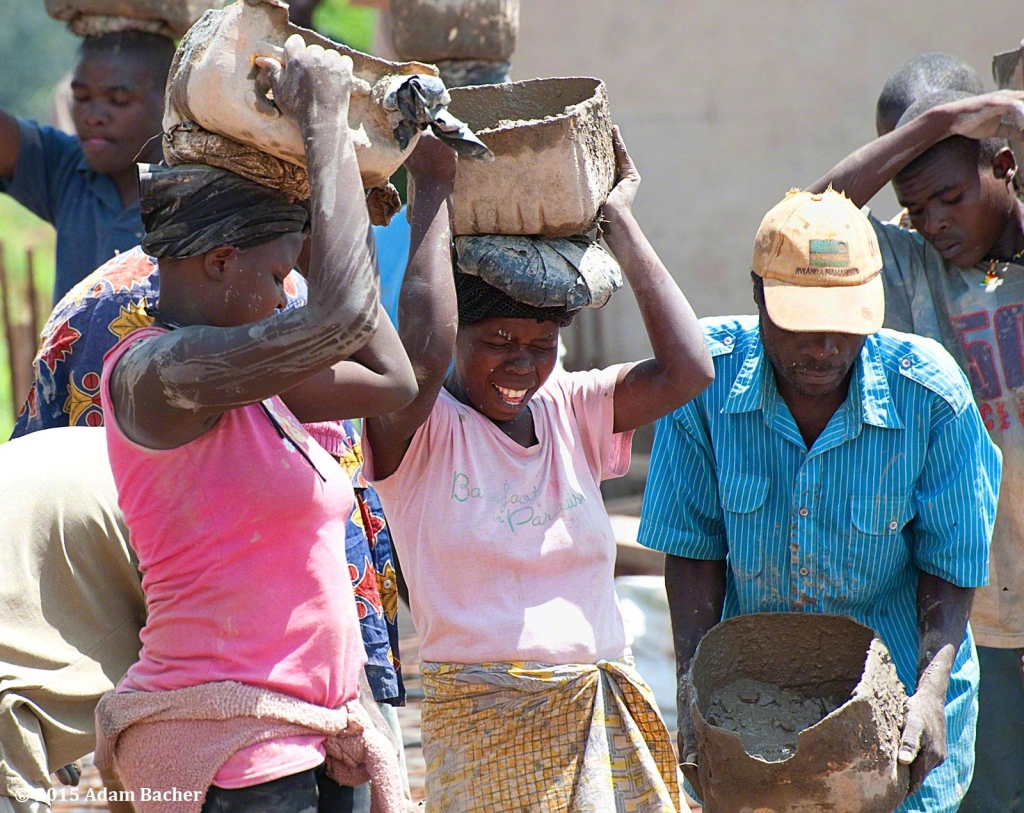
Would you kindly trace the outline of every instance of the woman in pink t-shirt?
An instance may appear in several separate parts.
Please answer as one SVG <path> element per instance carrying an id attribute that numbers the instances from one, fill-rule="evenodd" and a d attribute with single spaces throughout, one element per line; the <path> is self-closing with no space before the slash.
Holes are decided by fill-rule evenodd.
<path id="1" fill-rule="evenodd" d="M 388 760 L 358 704 L 359 676 L 365 659 L 345 555 L 345 524 L 355 505 L 350 478 L 300 424 L 353 417 L 402 408 L 416 393 L 414 374 L 395 331 L 380 308 L 366 205 L 347 116 L 352 61 L 293 36 L 280 60 L 257 59 L 282 112 L 295 118 L 304 136 L 312 197 L 310 206 L 222 169 L 203 165 L 141 168 L 143 250 L 158 259 L 162 285 L 153 325 L 130 334 L 107 354 L 100 386 L 111 465 L 133 546 L 138 553 L 148 611 L 139 660 L 97 710 L 102 753 L 113 753 L 125 787 L 140 794 L 170 788 L 196 794 L 190 809 L 210 811 L 344 809 L 344 794 L 334 780 L 366 781 L 366 771 L 351 772 L 364 753 L 376 793 L 394 801 L 401 796 L 399 778 L 378 770 Z M 447 198 L 455 173 L 429 156 L 448 150 L 429 142 L 409 161 L 410 175 L 429 191 L 417 204 L 418 221 L 447 230 Z M 285 311 L 282 281 L 299 259 L 312 211 L 308 306 Z"/>
<path id="2" fill-rule="evenodd" d="M 425 695 L 422 726 L 428 812 L 515 810 L 677 810 L 679 797 L 673 748 L 649 690 L 631 666 L 626 635 L 613 588 L 615 541 L 599 490 L 600 480 L 627 472 L 632 431 L 672 411 L 699 394 L 714 378 L 710 356 L 693 310 L 642 233 L 630 210 L 640 180 L 616 129 L 615 140 L 619 179 L 603 210 L 604 237 L 633 289 L 654 351 L 654 359 L 583 373 L 554 373 L 559 329 L 572 319 L 564 308 L 537 308 L 521 303 L 476 277 L 425 263 L 405 276 L 399 308 L 400 335 L 419 377 L 419 394 L 409 407 L 365 422 L 365 464 L 387 512 L 410 591 L 412 615 L 421 636 Z"/>

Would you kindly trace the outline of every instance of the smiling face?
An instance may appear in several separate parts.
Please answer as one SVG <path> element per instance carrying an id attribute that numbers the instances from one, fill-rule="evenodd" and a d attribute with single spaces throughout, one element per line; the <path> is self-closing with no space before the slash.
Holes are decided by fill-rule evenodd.
<path id="1" fill-rule="evenodd" d="M 942 256 L 960 268 L 969 268 L 996 254 L 1006 254 L 1000 259 L 1006 259 L 1014 253 L 1009 247 L 1015 245 L 1012 214 L 1016 205 L 1011 180 L 1015 165 L 1008 149 L 979 166 L 977 149 L 967 149 L 943 142 L 904 170 L 892 181 L 899 203 L 907 208 L 911 224 Z"/>
<path id="2" fill-rule="evenodd" d="M 531 397 L 549 377 L 556 364 L 559 326 L 554 322 L 521 318 L 491 317 L 472 324 L 459 326 L 455 351 L 455 362 L 450 388 L 455 396 L 493 421 L 501 423 L 515 420 L 525 409 Z"/>
<path id="3" fill-rule="evenodd" d="M 72 118 L 87 162 L 93 170 L 100 173 L 111 174 L 133 170 L 136 160 L 160 160 L 159 138 L 163 108 L 162 84 L 155 81 L 140 67 L 139 61 L 126 54 L 85 54 L 80 59 L 72 79 Z"/>

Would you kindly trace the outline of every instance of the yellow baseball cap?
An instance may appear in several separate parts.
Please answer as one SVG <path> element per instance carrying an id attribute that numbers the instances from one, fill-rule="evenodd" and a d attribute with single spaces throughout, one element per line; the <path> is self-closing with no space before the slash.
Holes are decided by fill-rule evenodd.
<path id="1" fill-rule="evenodd" d="M 763 218 L 754 242 L 752 269 L 764 282 L 765 305 L 772 322 L 782 329 L 797 332 L 836 332 L 868 336 L 881 328 L 884 317 L 884 292 L 880 273 L 883 265 L 876 234 L 867 217 L 844 195 L 830 189 L 820 195 L 793 190 Z"/>

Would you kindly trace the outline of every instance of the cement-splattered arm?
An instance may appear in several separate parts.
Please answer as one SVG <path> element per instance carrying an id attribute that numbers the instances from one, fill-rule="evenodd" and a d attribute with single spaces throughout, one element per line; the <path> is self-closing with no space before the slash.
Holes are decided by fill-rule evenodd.
<path id="1" fill-rule="evenodd" d="M 679 753 L 682 763 L 697 764 L 697 753 L 692 720 L 689 715 L 686 676 L 698 644 L 702 637 L 721 620 L 725 600 L 726 582 L 726 560 L 702 560 L 680 557 L 668 554 L 665 560 L 665 582 L 671 617 L 677 676 L 677 703 L 679 734 Z M 693 783 L 696 772 L 686 771 L 687 778 Z"/>
<path id="2" fill-rule="evenodd" d="M 223 411 L 258 401 L 289 389 L 357 352 L 376 331 L 379 315 L 379 285 L 368 241 L 372 239 L 355 152 L 348 130 L 348 88 L 351 83 L 351 61 L 337 53 L 306 44 L 296 35 L 285 44 L 284 63 L 262 57 L 257 62 L 267 73 L 277 106 L 298 121 L 305 142 L 312 194 L 313 237 L 308 281 L 309 305 L 292 309 L 255 323 L 225 328 L 209 326 L 202 321 L 132 347 L 115 368 L 114 389 L 118 418 L 138 440 L 160 447 L 179 444 L 204 432 Z"/>
<path id="3" fill-rule="evenodd" d="M 406 164 L 409 174 L 410 200 L 409 217 L 411 232 L 410 256 L 399 299 L 399 334 L 412 364 L 418 386 L 417 397 L 404 409 L 366 420 L 366 435 L 373 453 L 375 478 L 386 478 L 398 468 L 416 431 L 428 418 L 440 391 L 453 356 L 458 322 L 451 253 L 450 196 L 454 186 L 456 159 L 453 151 L 433 136 L 424 133 Z"/>
<path id="4" fill-rule="evenodd" d="M 975 590 L 957 586 L 938 576 L 921 571 L 917 596 L 919 644 L 918 685 L 908 704 L 908 714 L 899 749 L 899 763 L 910 765 L 910 794 L 914 793 L 923 783 L 928 773 L 943 762 L 946 756 L 946 730 L 944 710 L 949 680 L 955 657 L 963 641 Z"/>
<path id="5" fill-rule="evenodd" d="M 690 401 L 708 387 L 714 379 L 714 368 L 704 335 L 693 309 L 647 239 L 632 213 L 632 206 L 641 178 L 629 156 L 617 126 L 614 135 L 618 180 L 603 209 L 603 237 L 619 263 L 636 299 L 655 357 L 624 368 L 616 385 L 614 399 L 614 432 L 625 432 L 652 422 Z"/>
<path id="6" fill-rule="evenodd" d="M 950 136 L 959 135 L 975 139 L 994 137 L 1017 138 L 1024 123 L 1024 92 L 998 91 L 993 93 L 972 97 L 932 108 L 913 120 L 885 135 L 872 141 L 853 152 L 807 189 L 811 192 L 824 192 L 829 186 L 844 193 L 858 206 L 863 206 L 902 170 L 936 143 Z M 1002 123 L 1005 116 L 1010 120 L 1008 124 Z"/>

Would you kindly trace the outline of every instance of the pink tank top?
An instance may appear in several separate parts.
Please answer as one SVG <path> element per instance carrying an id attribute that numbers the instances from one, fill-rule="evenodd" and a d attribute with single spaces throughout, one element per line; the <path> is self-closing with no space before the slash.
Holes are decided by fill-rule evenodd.
<path id="1" fill-rule="evenodd" d="M 109 392 L 111 370 L 130 346 L 166 332 L 158 327 L 133 331 L 105 355 L 101 393 L 110 462 L 132 545 L 138 556 L 148 611 L 139 661 L 128 670 L 117 691 L 161 691 L 228 679 L 288 694 L 332 709 L 356 697 L 365 657 L 345 554 L 345 526 L 355 504 L 351 481 L 332 458 L 310 436 L 278 398 L 225 412 L 210 431 L 179 448 L 151 450 L 131 442 L 118 427 Z M 227 787 L 250 786 L 317 765 L 323 756 L 322 737 L 299 737 L 257 745 L 236 754 L 219 772 L 214 783 Z"/>

